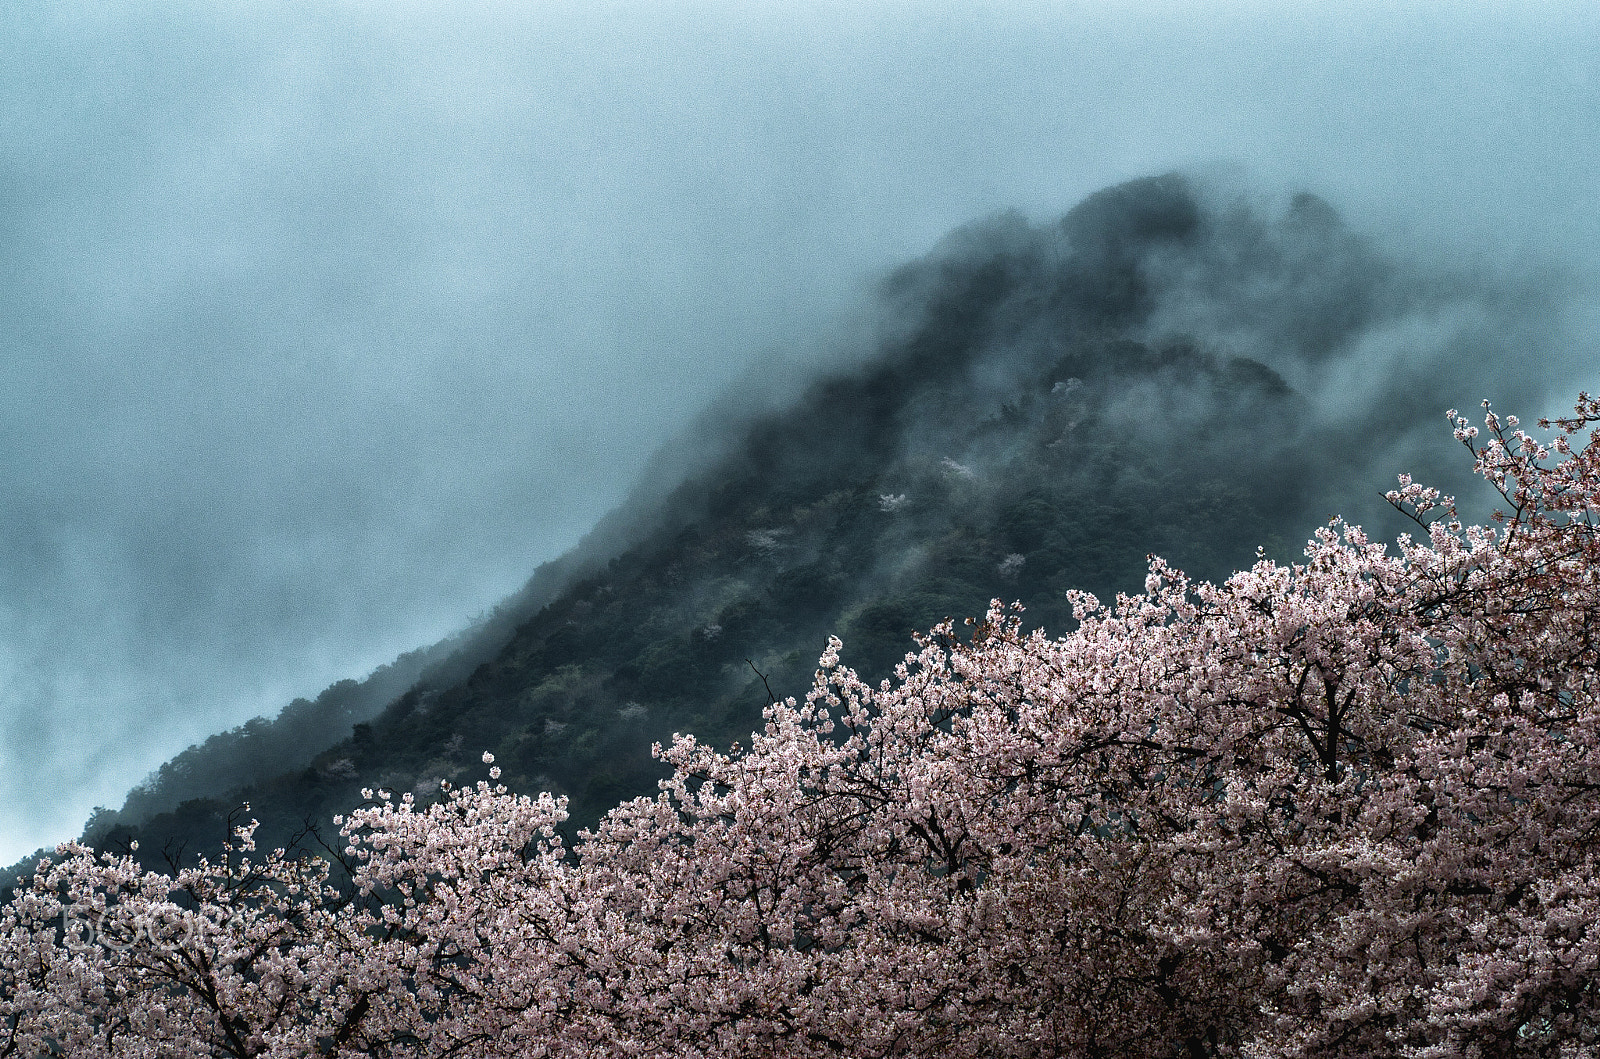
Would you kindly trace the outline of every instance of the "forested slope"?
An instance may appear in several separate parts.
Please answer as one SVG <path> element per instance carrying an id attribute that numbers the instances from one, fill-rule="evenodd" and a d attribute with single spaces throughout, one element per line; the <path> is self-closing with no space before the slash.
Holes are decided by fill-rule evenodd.
<path id="1" fill-rule="evenodd" d="M 261 842 L 276 845 L 358 803 L 365 787 L 435 796 L 441 781 L 476 777 L 482 752 L 493 751 L 511 789 L 567 793 L 576 826 L 590 823 L 621 798 L 651 791 L 663 772 L 649 748 L 684 730 L 721 746 L 748 737 L 770 697 L 803 692 L 828 633 L 839 633 L 852 666 L 879 677 L 911 646 L 910 634 L 943 619 L 983 614 L 991 597 L 1024 602 L 1028 622 L 1059 631 L 1071 623 L 1065 592 L 1138 590 L 1151 552 L 1200 577 L 1220 578 L 1251 561 L 1259 546 L 1278 554 L 1340 506 L 1415 421 L 1351 406 L 1331 447 L 1325 400 L 1288 380 L 1318 380 L 1375 332 L 1469 296 L 1456 284 L 1409 274 L 1345 228 L 1327 204 L 1305 195 L 1268 214 L 1199 193 L 1184 177 L 1166 176 L 1108 188 L 1048 226 L 1005 215 L 966 228 L 882 283 L 880 333 L 855 366 L 817 382 L 791 407 L 712 427 L 734 434 L 677 486 L 647 483 L 645 501 L 548 574 L 452 672 L 435 668 L 341 740 L 283 771 L 168 806 L 135 794 L 122 814 L 99 814 L 85 838 L 100 845 L 139 839 L 144 850 L 214 849 L 240 803 L 263 822 Z M 1420 361 L 1395 369 L 1420 380 L 1438 366 Z M 1419 405 L 1436 414 L 1428 392 L 1412 392 Z"/>

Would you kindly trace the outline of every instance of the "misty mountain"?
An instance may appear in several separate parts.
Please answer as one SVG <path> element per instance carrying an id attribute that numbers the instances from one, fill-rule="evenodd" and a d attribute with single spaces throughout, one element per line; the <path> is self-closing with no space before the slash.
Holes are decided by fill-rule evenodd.
<path id="1" fill-rule="evenodd" d="M 875 330 L 857 358 L 775 410 L 732 394 L 657 463 L 657 472 L 573 554 L 547 567 L 481 627 L 283 711 L 185 751 L 134 791 L 120 811 L 97 812 L 84 838 L 112 846 L 138 838 L 144 851 L 214 849 L 241 802 L 264 823 L 259 839 L 274 845 L 359 803 L 363 787 L 435 796 L 441 783 L 480 779 L 482 752 L 493 751 L 510 787 L 568 794 L 575 827 L 591 823 L 619 799 L 654 791 L 660 770 L 649 749 L 679 731 L 725 746 L 757 728 L 769 696 L 802 695 L 828 634 L 842 636 L 845 661 L 873 678 L 886 676 L 919 629 L 982 613 L 992 597 L 1023 602 L 1029 623 L 1060 630 L 1070 621 L 1066 590 L 1138 591 L 1152 552 L 1200 577 L 1219 578 L 1265 552 L 1284 559 L 1332 512 L 1382 519 L 1377 497 L 1401 467 L 1436 476 L 1443 408 L 1475 399 L 1473 366 L 1505 356 L 1539 299 L 1464 275 L 1442 275 L 1389 257 L 1347 226 L 1329 204 L 1304 193 L 1276 205 L 1223 194 L 1173 174 L 1116 186 L 1091 196 L 1054 224 L 1004 214 L 964 227 L 881 282 Z M 1502 402 L 1538 397 L 1532 377 L 1493 395 Z"/>

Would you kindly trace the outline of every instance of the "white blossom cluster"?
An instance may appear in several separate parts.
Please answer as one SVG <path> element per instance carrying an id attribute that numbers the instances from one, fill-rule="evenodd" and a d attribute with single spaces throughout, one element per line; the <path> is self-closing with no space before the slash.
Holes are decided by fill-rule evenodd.
<path id="1" fill-rule="evenodd" d="M 1568 439 L 1600 421 L 1600 404 L 1586 396 L 1549 444 L 1490 414 L 1484 441 L 1457 417 L 1454 429 L 1508 506 L 1496 526 L 1462 526 L 1451 500 L 1406 479 L 1390 497 L 1421 529 L 1392 551 L 1348 525 L 1323 529 L 1293 566 L 1263 560 L 1220 585 L 1192 582 L 1156 559 L 1143 592 L 1110 605 L 1076 594 L 1077 628 L 1052 641 L 997 604 L 963 644 L 950 624 L 936 629 L 891 680 L 873 687 L 843 665 L 833 639 L 806 700 L 773 704 L 750 747 L 723 754 L 682 735 L 658 754 L 674 769 L 658 796 L 625 802 L 568 850 L 558 833 L 565 802 L 477 782 L 427 806 L 385 793 L 341 823 L 352 888 L 330 886 L 328 860 L 256 851 L 248 825 L 222 859 L 168 875 L 69 844 L 0 913 L 0 1052 L 26 1057 L 568 1057 L 1077 1056 L 1400 1057 L 1597 1056 L 1600 1029 L 1600 434 L 1576 451 Z"/>

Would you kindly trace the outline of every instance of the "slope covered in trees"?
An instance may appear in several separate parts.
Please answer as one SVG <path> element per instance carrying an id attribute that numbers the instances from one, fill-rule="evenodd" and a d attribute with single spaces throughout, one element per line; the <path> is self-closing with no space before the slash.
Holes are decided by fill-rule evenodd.
<path id="1" fill-rule="evenodd" d="M 750 747 L 723 754 L 684 735 L 661 754 L 673 772 L 658 794 L 621 804 L 571 850 L 561 839 L 565 800 L 509 793 L 499 770 L 427 807 L 383 792 L 343 823 L 339 863 L 280 851 L 257 855 L 249 823 L 221 859 L 169 875 L 70 845 L 0 917 L 0 1020 L 8 1053 L 110 1056 L 816 1056 L 1430 1057 L 1595 1056 L 1600 1038 L 1600 436 L 1600 403 L 1586 396 L 1547 441 L 1489 413 L 1484 434 L 1457 417 L 1454 431 L 1506 505 L 1493 526 L 1463 526 L 1452 500 L 1406 478 L 1388 498 L 1421 529 L 1391 550 L 1351 525 L 1323 528 L 1294 565 L 1264 560 L 1214 586 L 1152 559 L 1142 592 L 1107 605 L 1074 593 L 1075 629 L 1056 640 L 1031 632 L 997 604 L 969 635 L 945 623 L 876 688 L 843 665 L 834 639 L 803 702 L 773 703 Z"/>
<path id="2" fill-rule="evenodd" d="M 1373 481 L 1370 466 L 1412 427 L 1405 418 L 1350 409 L 1339 419 L 1340 445 L 1303 389 L 1376 333 L 1453 306 L 1462 293 L 1437 277 L 1412 276 L 1344 228 L 1325 203 L 1303 195 L 1272 215 L 1209 199 L 1175 175 L 1107 189 L 1048 226 L 1006 215 L 962 230 L 882 284 L 880 333 L 858 364 L 817 383 L 788 408 L 707 426 L 719 436 L 713 451 L 674 488 L 655 483 L 581 553 L 550 573 L 455 672 L 416 683 L 337 743 L 273 777 L 258 770 L 230 789 L 156 782 L 118 814 L 101 814 L 85 837 L 99 846 L 141 839 L 146 850 L 215 850 L 237 805 L 248 800 L 269 845 L 329 820 L 371 788 L 435 798 L 441 781 L 472 777 L 480 751 L 492 750 L 513 787 L 565 795 L 574 823 L 591 824 L 620 799 L 653 790 L 664 772 L 648 747 L 684 730 L 717 747 L 747 739 L 769 697 L 798 691 L 809 681 L 813 646 L 838 632 L 862 673 L 886 676 L 915 629 L 984 611 L 992 597 L 1023 600 L 1030 621 L 1060 629 L 1071 621 L 1070 589 L 1109 595 L 1141 584 L 1150 552 L 1202 577 L 1221 578 L 1265 545 L 1274 556 Z M 1414 402 L 1425 405 L 1429 389 L 1412 378 Z"/>

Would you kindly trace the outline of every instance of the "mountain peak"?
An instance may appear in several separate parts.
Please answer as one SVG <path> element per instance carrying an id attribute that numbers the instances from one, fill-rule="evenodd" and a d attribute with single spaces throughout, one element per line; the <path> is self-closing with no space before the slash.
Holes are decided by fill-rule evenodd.
<path id="1" fill-rule="evenodd" d="M 1359 352 L 1366 337 L 1438 308 L 1422 292 L 1447 289 L 1409 278 L 1345 229 L 1323 200 L 1301 194 L 1276 219 L 1199 192 L 1187 176 L 1167 173 L 1096 192 L 1054 224 L 1036 225 L 1011 212 L 963 228 L 891 277 L 880 292 L 885 336 L 852 367 L 819 379 L 790 406 L 742 421 L 672 490 L 654 484 L 582 554 L 552 565 L 471 651 L 367 716 L 336 746 L 309 748 L 303 765 L 147 818 L 101 814 L 95 839 L 142 837 L 146 849 L 175 841 L 203 851 L 224 837 L 227 808 L 248 799 L 273 843 L 351 806 L 363 787 L 409 792 L 425 799 L 472 772 L 482 751 L 492 751 L 514 789 L 551 789 L 571 797 L 575 824 L 590 822 L 621 798 L 652 791 L 660 771 L 648 748 L 678 730 L 724 745 L 756 728 L 768 696 L 803 692 L 827 635 L 841 634 L 851 664 L 881 677 L 911 645 L 911 634 L 944 619 L 983 614 L 994 597 L 1022 600 L 1031 621 L 1061 629 L 1072 621 L 1067 590 L 1137 590 L 1152 552 L 1201 577 L 1222 577 L 1277 541 L 1298 540 L 1357 487 L 1351 474 L 1389 441 L 1349 409 L 1338 446 L 1313 408 L 1320 395 L 1293 387 L 1308 365 Z"/>

